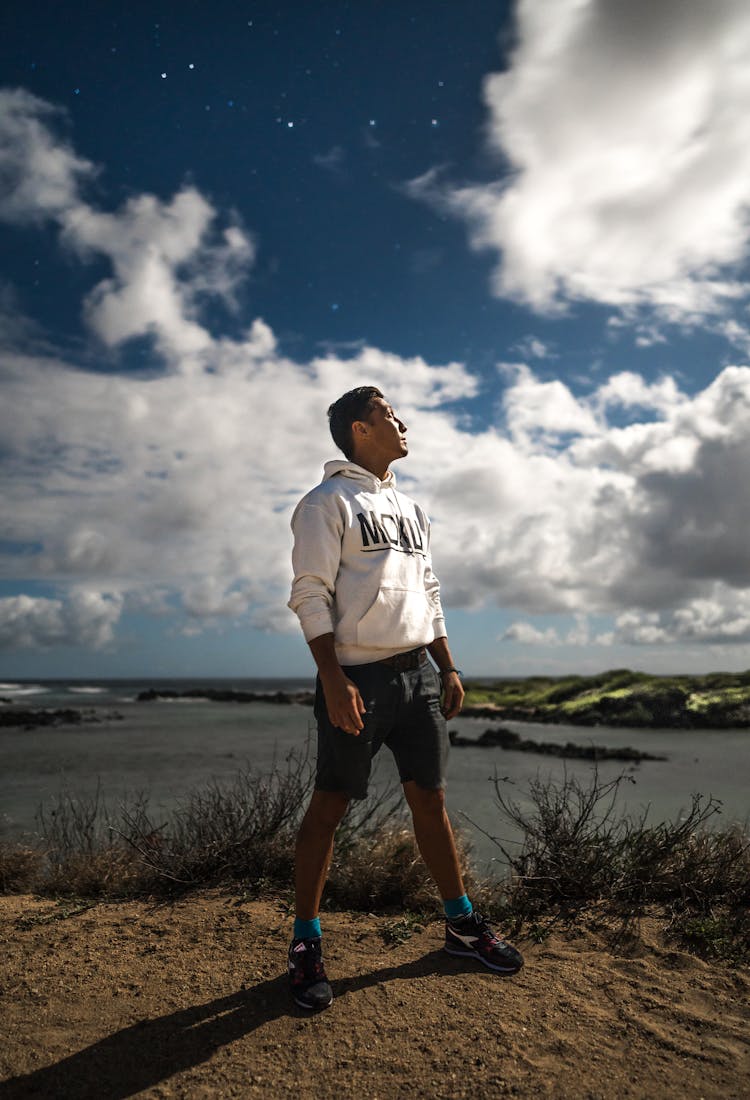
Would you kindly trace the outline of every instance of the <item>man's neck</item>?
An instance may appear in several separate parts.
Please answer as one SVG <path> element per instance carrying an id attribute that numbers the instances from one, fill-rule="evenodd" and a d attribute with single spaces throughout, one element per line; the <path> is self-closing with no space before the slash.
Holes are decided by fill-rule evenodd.
<path id="1" fill-rule="evenodd" d="M 357 456 L 355 454 L 353 461 L 358 465 L 367 470 L 375 476 L 381 481 L 384 481 L 389 472 L 389 466 L 387 463 L 385 467 L 373 460 L 361 455 Z"/>

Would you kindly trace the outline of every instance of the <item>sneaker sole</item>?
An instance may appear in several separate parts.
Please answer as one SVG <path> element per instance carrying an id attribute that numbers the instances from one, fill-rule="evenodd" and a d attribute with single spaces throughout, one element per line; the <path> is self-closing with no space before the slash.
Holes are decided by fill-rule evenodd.
<path id="1" fill-rule="evenodd" d="M 331 1006 L 333 1002 L 333 996 L 325 1003 L 310 1004 L 300 999 L 293 995 L 294 1003 L 299 1007 L 309 1011 L 316 1011 L 323 1010 Z"/>
<path id="2" fill-rule="evenodd" d="M 480 962 L 487 968 L 495 972 L 510 974 L 516 973 L 522 968 L 523 964 L 504 966 L 497 965 L 488 961 L 476 952 L 469 950 L 461 950 L 446 946 L 444 949 L 446 953 L 455 957 L 470 958 Z"/>

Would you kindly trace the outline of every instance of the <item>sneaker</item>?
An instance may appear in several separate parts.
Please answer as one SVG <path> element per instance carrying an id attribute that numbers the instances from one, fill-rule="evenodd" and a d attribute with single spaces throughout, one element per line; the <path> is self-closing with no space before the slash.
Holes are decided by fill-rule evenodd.
<path id="1" fill-rule="evenodd" d="M 288 967 L 290 991 L 296 1004 L 305 1009 L 311 1010 L 327 1008 L 332 1004 L 333 992 L 328 982 L 323 963 L 321 937 L 307 939 L 294 939 L 290 945 L 288 957 Z"/>
<path id="2" fill-rule="evenodd" d="M 499 973 L 516 973 L 523 965 L 523 957 L 514 947 L 497 937 L 479 913 L 473 911 L 469 915 L 453 921 L 447 920 L 445 950 L 451 955 L 478 959 L 485 966 Z"/>

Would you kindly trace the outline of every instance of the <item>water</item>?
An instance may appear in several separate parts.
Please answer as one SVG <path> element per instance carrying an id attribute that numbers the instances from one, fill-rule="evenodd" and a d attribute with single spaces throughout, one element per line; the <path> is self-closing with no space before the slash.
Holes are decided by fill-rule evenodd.
<path id="1" fill-rule="evenodd" d="M 98 786 L 110 806 L 141 792 L 148 794 L 154 816 L 165 815 L 190 789 L 211 779 L 229 780 L 244 763 L 264 772 L 291 750 L 303 750 L 314 726 L 312 708 L 298 705 L 217 703 L 195 699 L 139 703 L 135 696 L 144 689 L 228 688 L 245 691 L 292 691 L 313 688 L 311 679 L 278 680 L 53 682 L 0 685 L 0 696 L 28 706 L 87 709 L 106 719 L 100 723 L 34 729 L 0 729 L 0 838 L 16 837 L 37 830 L 36 813 L 41 803 L 55 800 L 64 789 L 77 796 L 94 794 Z M 634 781 L 621 784 L 620 804 L 637 816 L 649 806 L 649 822 L 678 818 L 689 806 L 694 792 L 722 800 L 721 824 L 746 821 L 750 812 L 747 777 L 750 773 L 750 730 L 685 731 L 591 728 L 506 722 L 510 728 L 533 740 L 631 747 L 668 757 L 667 762 L 599 762 L 599 778 L 606 781 L 625 772 Z M 471 835 L 477 860 L 482 870 L 501 852 L 479 829 L 499 838 L 512 850 L 519 837 L 498 813 L 495 797 L 495 777 L 502 793 L 529 807 L 528 784 L 536 778 L 561 780 L 565 773 L 587 785 L 594 769 L 591 763 L 492 749 L 453 748 L 448 766 L 448 794 L 451 814 Z M 451 721 L 451 728 L 473 739 L 492 724 L 487 720 L 462 718 Z M 377 785 L 398 781 L 390 754 L 383 749 L 376 770 Z"/>

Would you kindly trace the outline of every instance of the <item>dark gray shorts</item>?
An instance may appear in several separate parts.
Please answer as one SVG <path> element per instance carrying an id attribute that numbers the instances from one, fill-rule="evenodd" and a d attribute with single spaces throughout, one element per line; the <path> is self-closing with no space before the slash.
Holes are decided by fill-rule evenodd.
<path id="1" fill-rule="evenodd" d="M 318 728 L 318 743 L 316 789 L 346 794 L 351 799 L 365 799 L 373 759 L 384 743 L 394 755 L 402 783 L 413 780 L 424 789 L 437 789 L 444 786 L 449 743 L 446 722 L 440 710 L 440 680 L 433 666 L 426 657 L 418 668 L 402 672 L 380 662 L 344 667 L 343 672 L 359 689 L 367 712 L 362 717 L 364 727 L 357 737 L 333 725 L 328 717 L 321 682 L 317 679 L 314 711 Z"/>

